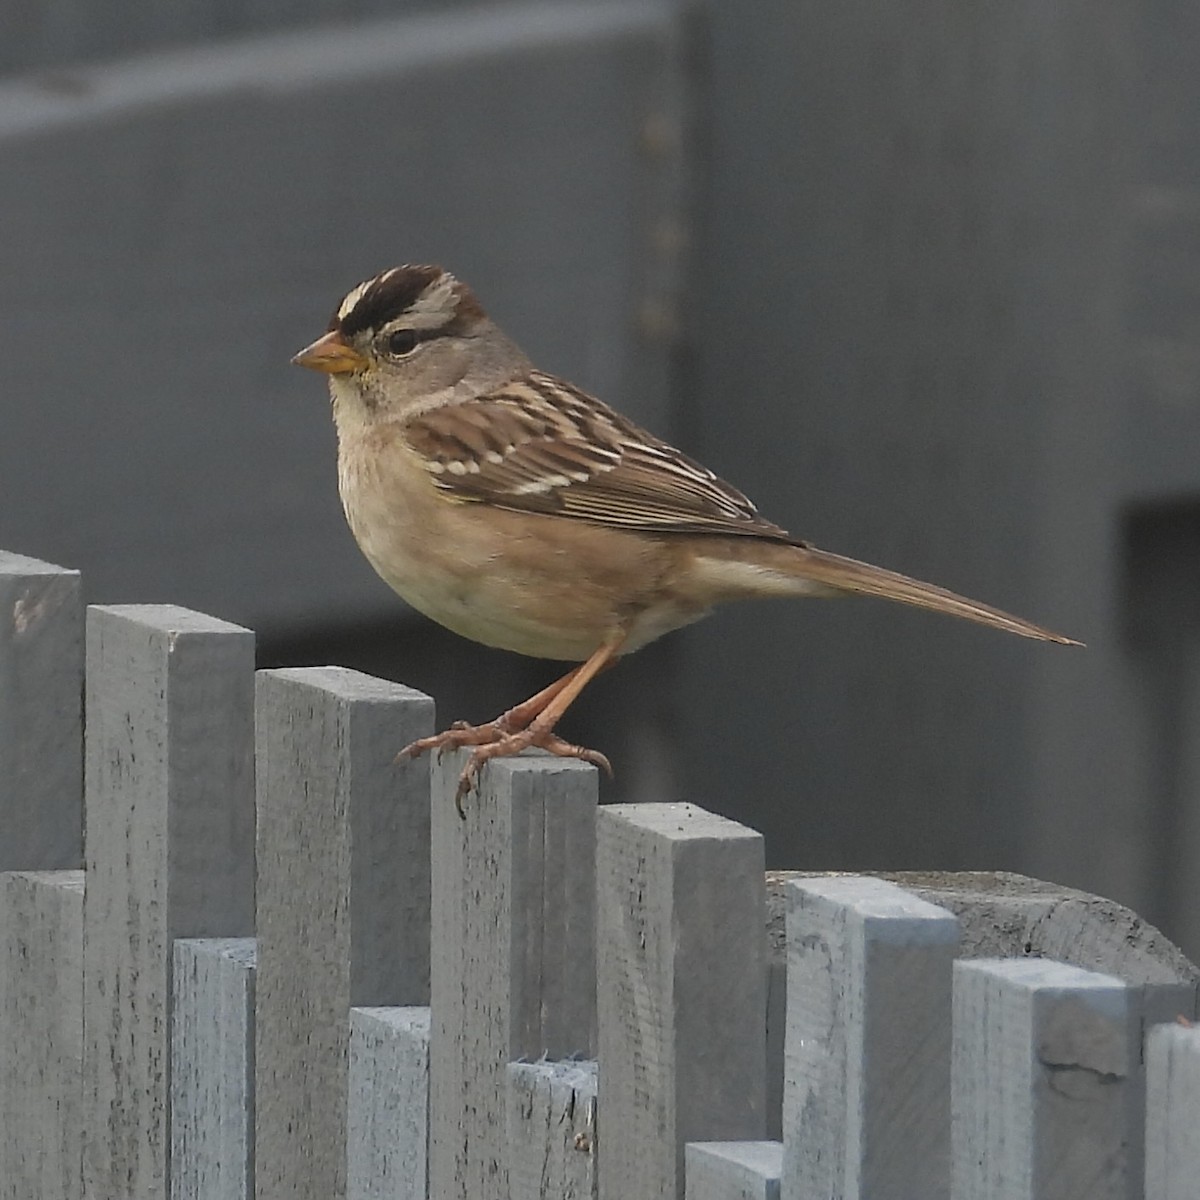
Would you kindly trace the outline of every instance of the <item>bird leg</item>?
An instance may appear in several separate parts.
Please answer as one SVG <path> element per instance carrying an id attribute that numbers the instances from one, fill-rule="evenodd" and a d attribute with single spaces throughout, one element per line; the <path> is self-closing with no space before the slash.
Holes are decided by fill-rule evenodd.
<path id="1" fill-rule="evenodd" d="M 461 774 L 456 794 L 456 802 L 460 815 L 464 815 L 462 803 L 474 784 L 481 768 L 493 758 L 514 755 L 533 745 L 558 756 L 579 758 L 602 768 L 611 776 L 612 770 L 607 758 L 600 752 L 566 742 L 553 734 L 553 729 L 568 708 L 592 679 L 613 662 L 624 639 L 623 635 L 603 644 L 577 669 L 559 681 L 562 685 L 524 729 L 506 734 L 492 742 L 476 747 Z"/>
<path id="2" fill-rule="evenodd" d="M 525 701 L 508 710 L 494 720 L 481 725 L 472 725 L 463 720 L 455 721 L 446 731 L 416 740 L 397 753 L 397 760 L 417 757 L 429 750 L 443 752 L 471 745 L 483 745 L 497 741 L 511 733 L 523 730 L 570 681 L 582 669 L 582 665 L 573 669 Z"/>
<path id="3" fill-rule="evenodd" d="M 440 752 L 467 746 L 476 747 L 460 776 L 455 802 L 460 816 L 464 816 L 463 801 L 473 785 L 482 766 L 492 758 L 514 755 L 533 745 L 558 756 L 579 758 L 602 768 L 611 776 L 611 765 L 603 754 L 565 741 L 553 733 L 554 727 L 588 682 L 613 663 L 624 639 L 623 635 L 603 644 L 586 661 L 527 700 L 504 713 L 494 721 L 478 726 L 457 722 L 444 732 L 415 741 L 400 751 L 396 758 L 415 757 L 433 748 Z"/>

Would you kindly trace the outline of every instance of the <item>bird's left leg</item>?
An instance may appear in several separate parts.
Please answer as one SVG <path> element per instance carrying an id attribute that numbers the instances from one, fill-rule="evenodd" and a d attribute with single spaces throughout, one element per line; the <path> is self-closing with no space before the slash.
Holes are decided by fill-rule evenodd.
<path id="1" fill-rule="evenodd" d="M 582 663 L 525 701 L 508 710 L 494 720 L 477 726 L 460 720 L 453 723 L 450 728 L 440 733 L 419 739 L 404 747 L 397 755 L 397 760 L 409 757 L 415 758 L 430 750 L 451 750 L 470 745 L 483 745 L 497 741 L 509 734 L 525 729 L 582 669 Z"/>
<path id="2" fill-rule="evenodd" d="M 569 743 L 553 734 L 553 729 L 568 708 L 592 679 L 614 662 L 627 636 L 623 633 L 606 641 L 579 667 L 551 686 L 553 694 L 523 729 L 508 733 L 476 747 L 461 774 L 456 794 L 456 805 L 463 816 L 462 802 L 472 787 L 482 766 L 492 758 L 515 755 L 532 745 L 559 756 L 579 758 L 602 768 L 611 776 L 611 766 L 605 756 L 597 751 Z M 545 693 L 540 693 L 534 700 L 540 699 Z"/>

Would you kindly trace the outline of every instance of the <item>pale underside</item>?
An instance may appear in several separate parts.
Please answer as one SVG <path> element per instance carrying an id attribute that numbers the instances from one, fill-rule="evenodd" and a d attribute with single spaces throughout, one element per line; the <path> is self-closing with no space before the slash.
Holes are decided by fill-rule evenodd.
<path id="1" fill-rule="evenodd" d="M 537 657 L 580 661 L 613 636 L 625 635 L 622 654 L 635 650 L 663 634 L 699 619 L 721 600 L 757 595 L 832 594 L 830 589 L 773 567 L 780 556 L 796 552 L 784 530 L 762 519 L 748 499 L 706 469 L 577 390 L 537 372 L 486 397 L 430 408 L 397 421 L 341 430 L 340 487 L 347 518 L 364 553 L 383 578 L 414 607 L 459 634 L 485 644 Z M 407 469 L 387 469 L 399 455 L 408 459 Z"/>
<path id="2" fill-rule="evenodd" d="M 988 605 L 922 581 L 807 546 L 761 516 L 747 498 L 701 465 L 568 384 L 532 370 L 521 378 L 484 394 L 431 398 L 383 420 L 366 418 L 362 406 L 340 405 L 334 376 L 335 415 L 339 430 L 339 484 L 346 515 L 361 548 L 381 576 L 414 607 L 467 639 L 528 655 L 576 662 L 619 640 L 622 655 L 702 617 L 722 601 L 777 596 L 873 595 L 968 619 L 1028 637 L 1070 643 L 1069 639 Z"/>

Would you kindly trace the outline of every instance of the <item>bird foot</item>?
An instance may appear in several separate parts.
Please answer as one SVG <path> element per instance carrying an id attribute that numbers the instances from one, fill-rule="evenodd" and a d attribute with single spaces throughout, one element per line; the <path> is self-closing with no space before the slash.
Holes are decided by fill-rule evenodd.
<path id="1" fill-rule="evenodd" d="M 436 750 L 440 756 L 447 751 L 471 746 L 476 747 L 460 775 L 455 800 L 457 810 L 461 818 L 465 819 L 464 800 L 476 783 L 481 768 L 493 758 L 512 756 L 532 746 L 558 756 L 577 758 L 603 769 L 611 779 L 613 772 L 608 759 L 600 752 L 569 743 L 548 730 L 539 730 L 535 724 L 514 731 L 502 716 L 496 720 L 476 727 L 459 720 L 443 732 L 414 741 L 397 753 L 396 761 L 418 757 L 427 751 Z"/>
<path id="2" fill-rule="evenodd" d="M 463 747 L 486 745 L 497 741 L 511 732 L 502 717 L 482 725 L 473 726 L 464 721 L 456 721 L 446 730 L 437 734 L 418 739 L 401 749 L 396 756 L 396 762 L 409 758 L 416 758 L 428 751 L 437 750 L 440 755 L 449 750 L 456 750 Z"/>
<path id="3" fill-rule="evenodd" d="M 609 760 L 600 752 L 568 742 L 551 732 L 537 729 L 535 724 L 517 732 L 503 734 L 485 744 L 477 744 L 460 776 L 455 798 L 456 808 L 461 818 L 465 819 L 464 800 L 476 783 L 480 769 L 493 758 L 512 756 L 532 746 L 561 757 L 577 758 L 603 769 L 611 779 L 613 772 Z"/>

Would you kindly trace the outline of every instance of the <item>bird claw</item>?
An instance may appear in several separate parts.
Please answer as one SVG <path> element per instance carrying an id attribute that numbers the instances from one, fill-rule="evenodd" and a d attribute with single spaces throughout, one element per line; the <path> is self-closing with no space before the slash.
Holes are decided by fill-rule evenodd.
<path id="1" fill-rule="evenodd" d="M 455 796 L 455 806 L 460 820 L 465 822 L 466 816 L 464 805 L 465 798 L 469 792 L 474 781 L 472 776 L 468 776 L 470 762 L 460 775 Z"/>
<path id="2" fill-rule="evenodd" d="M 503 737 L 505 732 L 497 721 L 474 727 L 463 721 L 456 721 L 450 728 L 440 733 L 415 740 L 399 751 L 395 758 L 395 763 L 417 758 L 427 751 L 436 750 L 440 757 L 447 751 L 469 746 L 486 745 Z"/>
<path id="3" fill-rule="evenodd" d="M 607 757 L 601 752 L 567 742 L 551 732 L 543 732 L 531 728 L 515 733 L 499 734 L 490 741 L 476 746 L 460 774 L 455 795 L 455 805 L 460 818 L 465 819 L 464 803 L 471 790 L 476 787 L 481 769 L 492 758 L 513 756 L 532 746 L 560 757 L 577 758 L 605 771 L 609 778 L 613 778 L 613 770 Z"/>
<path id="4" fill-rule="evenodd" d="M 610 780 L 614 778 L 614 773 L 609 759 L 601 752 L 581 746 L 568 743 L 561 739 L 551 734 L 545 743 L 536 743 L 542 748 L 560 757 L 574 757 L 586 762 L 604 771 Z"/>
<path id="5" fill-rule="evenodd" d="M 397 763 L 418 757 L 429 750 L 436 750 L 440 758 L 446 751 L 470 747 L 474 749 L 460 774 L 455 794 L 455 807 L 461 819 L 466 820 L 464 800 L 476 785 L 480 770 L 491 758 L 513 756 L 533 745 L 559 757 L 577 758 L 603 770 L 609 778 L 613 778 L 613 770 L 607 757 L 601 752 L 567 742 L 550 731 L 537 730 L 535 723 L 514 732 L 504 717 L 483 725 L 473 726 L 464 721 L 456 721 L 444 732 L 415 740 L 398 752 L 395 759 Z"/>

